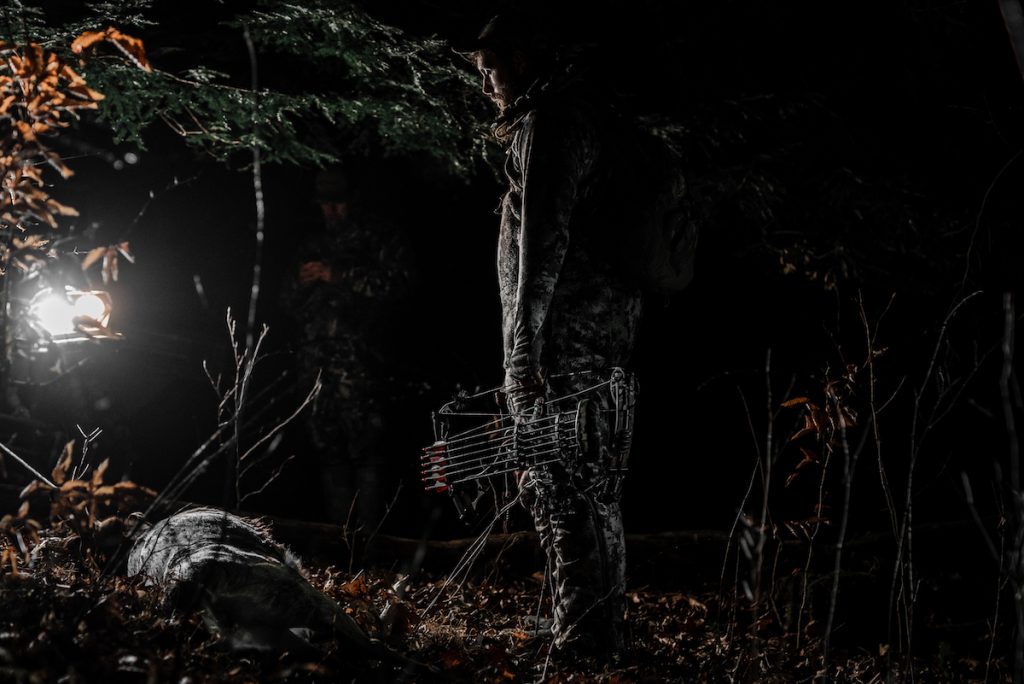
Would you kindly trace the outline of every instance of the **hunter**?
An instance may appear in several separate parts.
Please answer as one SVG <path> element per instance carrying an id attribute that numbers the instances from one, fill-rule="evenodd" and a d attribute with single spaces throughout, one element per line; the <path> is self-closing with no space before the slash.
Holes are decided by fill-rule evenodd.
<path id="1" fill-rule="evenodd" d="M 310 412 L 306 413 L 306 428 L 318 462 L 327 519 L 371 536 L 386 514 L 387 476 L 391 469 L 384 448 L 387 423 L 400 389 L 393 378 L 397 355 L 393 348 L 394 328 L 401 320 L 401 308 L 410 288 L 411 259 L 403 232 L 365 209 L 347 171 L 333 167 L 316 175 L 315 194 L 323 217 L 323 230 L 301 243 L 285 297 L 296 327 L 296 363 L 301 388 L 311 387 L 319 379 L 322 386 Z"/>
<path id="2" fill-rule="evenodd" d="M 633 349 L 642 306 L 641 289 L 616 269 L 608 249 L 607 226 L 601 225 L 602 179 L 609 178 L 616 138 L 598 92 L 591 92 L 573 64 L 565 64 L 542 38 L 537 24 L 520 15 L 499 15 L 489 22 L 473 43 L 456 48 L 479 69 L 483 91 L 500 110 L 492 131 L 506 149 L 505 173 L 509 186 L 501 201 L 497 264 L 503 322 L 505 399 L 512 414 L 519 414 L 546 397 L 563 396 L 584 390 L 615 367 L 627 368 Z M 548 560 L 553 590 L 552 632 L 555 648 L 572 656 L 613 656 L 624 648 L 625 547 L 618 483 L 605 458 L 596 458 L 572 468 L 560 463 L 533 467 L 520 473 L 520 496 L 530 512 Z M 608 398 L 600 397 L 598 414 L 607 438 Z"/>

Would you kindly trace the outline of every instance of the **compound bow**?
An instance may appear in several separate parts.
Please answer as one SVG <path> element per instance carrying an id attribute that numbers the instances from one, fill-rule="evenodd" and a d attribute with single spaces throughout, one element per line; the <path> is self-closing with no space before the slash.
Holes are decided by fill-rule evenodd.
<path id="1" fill-rule="evenodd" d="M 426 492 L 448 492 L 461 518 L 466 519 L 467 508 L 475 509 L 489 487 L 497 491 L 495 483 L 502 480 L 509 491 L 508 476 L 523 470 L 560 464 L 571 472 L 583 463 L 601 461 L 607 470 L 607 486 L 612 496 L 618 496 L 626 472 L 632 440 L 634 411 L 637 389 L 636 379 L 617 367 L 608 372 L 586 372 L 599 378 L 594 384 L 567 395 L 539 400 L 536 405 L 516 413 L 473 410 L 476 402 L 489 399 L 503 388 L 496 388 L 473 395 L 461 394 L 432 414 L 435 442 L 423 449 L 420 457 L 422 478 Z"/>

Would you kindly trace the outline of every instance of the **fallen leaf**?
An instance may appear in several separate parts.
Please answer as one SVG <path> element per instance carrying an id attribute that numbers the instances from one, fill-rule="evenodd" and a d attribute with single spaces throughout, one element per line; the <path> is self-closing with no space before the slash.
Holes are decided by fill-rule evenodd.
<path id="1" fill-rule="evenodd" d="M 368 592 L 368 587 L 363 574 L 359 574 L 351 580 L 340 586 L 339 590 L 343 593 L 350 596 L 355 597 L 365 596 Z"/>

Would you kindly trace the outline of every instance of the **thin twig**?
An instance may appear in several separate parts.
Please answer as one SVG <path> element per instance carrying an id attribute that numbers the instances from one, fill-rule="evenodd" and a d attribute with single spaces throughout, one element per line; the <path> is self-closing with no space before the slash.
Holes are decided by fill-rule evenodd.
<path id="1" fill-rule="evenodd" d="M 486 541 L 495 527 L 499 523 L 506 512 L 519 503 L 522 493 L 521 488 L 516 496 L 503 507 L 497 510 L 493 518 L 483 531 L 470 546 L 437 591 L 429 603 L 420 614 L 421 624 L 450 586 L 456 582 L 461 587 L 471 568 L 486 546 Z"/>
<path id="2" fill-rule="evenodd" d="M 990 639 L 989 648 L 986 659 L 985 676 L 984 683 L 988 682 L 996 641 L 996 636 L 998 632 L 1000 613 L 1001 596 L 1009 580 L 1004 575 L 1004 565 L 1003 565 L 1005 546 L 1005 533 L 1000 535 L 1001 547 L 999 556 L 999 571 L 997 575 L 995 604 L 993 614 L 993 621 L 990 631 Z"/>
<path id="3" fill-rule="evenodd" d="M 801 601 L 797 616 L 796 647 L 799 651 L 802 635 L 802 619 L 807 606 L 807 602 L 809 594 L 810 570 L 814 549 L 814 544 L 822 525 L 823 518 L 822 514 L 825 495 L 825 484 L 832 453 L 831 447 L 826 443 L 823 451 L 825 456 L 822 466 L 821 477 L 818 484 L 818 490 L 817 507 L 814 526 L 809 537 L 808 550 L 802 573 Z"/>
<path id="4" fill-rule="evenodd" d="M 760 448 L 753 425 L 751 413 L 748 404 L 741 388 L 737 384 L 736 389 L 744 408 L 749 430 L 752 437 L 757 458 L 751 472 L 747 488 L 740 502 L 728 535 L 720 576 L 719 594 L 721 594 L 724 586 L 724 579 L 735 534 L 753 489 L 758 474 L 760 471 L 761 459 Z"/>
<path id="5" fill-rule="evenodd" d="M 838 419 L 841 446 L 844 458 L 844 489 L 843 506 L 835 549 L 835 557 L 828 615 L 825 628 L 823 643 L 823 667 L 827 669 L 831 637 L 838 598 L 842 563 L 842 557 L 850 515 L 852 496 L 852 486 L 857 463 L 871 433 L 866 430 L 862 433 L 860 442 L 852 452 L 849 446 L 846 423 L 842 415 L 838 398 L 834 394 L 831 399 Z"/>
<path id="6" fill-rule="evenodd" d="M 265 222 L 265 208 L 258 132 L 257 127 L 259 104 L 258 77 L 258 66 L 255 48 L 247 24 L 243 23 L 243 35 L 249 56 L 251 73 L 251 87 L 253 95 L 252 108 L 252 133 L 254 142 L 251 148 L 253 161 L 252 173 L 256 214 L 256 251 L 253 264 L 253 273 L 248 312 L 246 334 L 246 347 L 251 349 L 255 329 L 256 311 L 260 291 Z"/>
<path id="7" fill-rule="evenodd" d="M 891 306 L 896 294 L 891 296 L 873 332 L 870 325 L 864 305 L 862 293 L 858 292 L 858 302 L 861 320 L 864 330 L 867 356 L 865 364 L 868 372 L 869 406 L 871 414 L 872 434 L 874 439 L 880 483 L 884 496 L 892 530 L 894 537 L 898 532 L 898 527 L 896 507 L 889 483 L 882 455 L 882 442 L 878 419 L 879 414 L 892 399 L 883 404 L 882 409 L 878 408 L 876 396 L 876 380 L 874 363 L 875 359 L 875 343 L 878 327 L 882 318 Z M 903 386 L 904 377 L 899 384 L 896 391 Z"/>
<path id="8" fill-rule="evenodd" d="M 1004 174 L 1015 161 L 1020 157 L 1024 150 L 1018 150 L 998 171 L 984 193 L 979 210 L 977 214 L 965 258 L 964 272 L 961 281 L 960 291 L 962 292 L 966 286 L 968 276 L 970 272 L 970 265 L 972 254 L 981 225 L 982 218 L 984 214 L 991 194 Z M 1008 0 L 1001 0 L 1004 5 Z"/>
<path id="9" fill-rule="evenodd" d="M 281 430 L 289 424 L 307 407 L 315 400 L 322 388 L 319 371 L 314 385 L 300 404 L 292 413 L 273 427 L 242 454 L 240 458 L 240 462 L 246 461 L 254 452 L 257 449 L 277 434 Z"/>
<path id="10" fill-rule="evenodd" d="M 1022 555 L 1024 544 L 1024 505 L 1020 485 L 1020 447 L 1011 389 L 1014 379 L 1015 328 L 1016 321 L 1014 298 L 1012 292 L 1005 292 L 1003 298 L 1004 322 L 1002 345 L 1003 362 L 999 382 L 1001 403 L 1008 443 L 1009 480 L 1006 495 L 1010 503 L 1010 521 L 1009 525 L 1010 547 L 1007 554 L 1005 574 L 1013 590 L 1016 621 L 1013 639 L 1013 679 L 1016 684 L 1024 681 L 1024 600 L 1021 589 L 1024 584 L 1024 559 Z"/>
<path id="11" fill-rule="evenodd" d="M 45 484 L 55 489 L 56 489 L 56 485 L 30 465 L 30 464 L 19 456 L 2 442 L 0 442 L 0 450 L 1 450 L 25 468 L 38 479 Z"/>
<path id="12" fill-rule="evenodd" d="M 278 466 L 262 486 L 255 490 L 247 493 L 241 497 L 240 502 L 241 503 L 251 497 L 263 493 L 281 474 L 285 466 L 295 458 L 295 454 L 289 456 L 283 461 Z"/>
<path id="13" fill-rule="evenodd" d="M 897 541 L 897 548 L 889 599 L 889 613 L 892 617 L 896 603 L 900 604 L 902 612 L 896 617 L 903 621 L 903 629 L 900 634 L 901 641 L 906 638 L 906 661 L 911 681 L 915 678 L 911 650 L 913 627 L 914 590 L 913 553 L 913 489 L 915 468 L 921 445 L 935 423 L 927 424 L 924 430 L 919 431 L 919 422 L 922 417 L 922 399 L 932 379 L 949 325 L 960 309 L 969 301 L 979 295 L 982 291 L 976 291 L 956 301 L 945 318 L 939 330 L 929 363 L 920 385 L 915 392 L 910 435 L 910 450 L 907 480 L 904 493 L 904 508 Z M 936 402 L 941 401 L 941 395 Z"/>
<path id="14" fill-rule="evenodd" d="M 395 494 L 390 502 L 386 505 L 384 513 L 369 536 L 367 538 L 365 542 L 367 548 L 379 532 L 384 523 L 397 502 L 403 488 L 403 482 L 399 481 Z"/>
<path id="15" fill-rule="evenodd" d="M 762 573 L 765 542 L 767 538 L 769 502 L 773 460 L 773 445 L 775 412 L 771 381 L 771 349 L 767 348 L 765 357 L 766 419 L 765 451 L 763 456 L 762 475 L 763 486 L 760 518 L 756 528 L 757 538 L 752 550 L 753 554 L 751 570 L 751 575 L 753 599 L 751 603 L 751 641 L 752 655 L 757 658 L 760 651 L 760 644 L 756 626 L 758 622 L 762 588 Z"/>
<path id="16" fill-rule="evenodd" d="M 1003 297 L 1004 317 L 1004 328 L 1002 348 L 1003 362 L 1000 377 L 1000 395 L 1002 403 L 1005 427 L 1007 433 L 1010 477 L 1009 485 L 1012 493 L 1020 493 L 1020 454 L 1019 441 L 1010 393 L 1011 380 L 1013 376 L 1015 337 L 1015 306 L 1012 293 L 1006 292 Z"/>
<path id="17" fill-rule="evenodd" d="M 1002 560 L 1001 555 L 996 549 L 992 538 L 984 524 L 979 513 L 976 508 L 974 498 L 973 491 L 966 471 L 961 471 L 961 478 L 964 490 L 965 500 L 972 518 L 982 537 L 994 561 L 1000 564 L 1000 572 L 1002 569 Z"/>

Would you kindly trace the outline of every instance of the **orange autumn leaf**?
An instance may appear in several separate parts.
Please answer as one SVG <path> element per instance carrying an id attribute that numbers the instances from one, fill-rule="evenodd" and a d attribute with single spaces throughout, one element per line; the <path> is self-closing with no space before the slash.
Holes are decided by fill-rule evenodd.
<path id="1" fill-rule="evenodd" d="M 144 46 L 142 40 L 113 29 L 108 29 L 108 40 L 118 48 L 137 66 L 148 72 L 153 71 L 145 54 Z"/>
<path id="2" fill-rule="evenodd" d="M 363 575 L 359 574 L 354 578 L 344 584 L 339 588 L 342 593 L 354 597 L 364 596 L 370 591 Z"/>
<path id="3" fill-rule="evenodd" d="M 790 441 L 795 440 L 807 434 L 818 432 L 817 426 L 810 416 L 805 414 L 804 419 L 805 423 L 799 430 L 790 437 Z"/>
<path id="4" fill-rule="evenodd" d="M 799 470 L 819 462 L 817 455 L 806 448 L 802 447 L 800 450 L 803 457 L 801 461 L 795 466 L 795 470 Z"/>
<path id="5" fill-rule="evenodd" d="M 100 260 L 105 254 L 108 248 L 106 247 L 96 247 L 89 251 L 81 262 L 81 269 L 85 271 Z"/>
<path id="6" fill-rule="evenodd" d="M 52 481 L 57 485 L 63 485 L 65 481 L 73 459 L 74 440 L 66 443 L 63 449 L 61 457 L 51 473 Z"/>
<path id="7" fill-rule="evenodd" d="M 87 31 L 78 36 L 72 43 L 71 48 L 72 52 L 79 55 L 85 50 L 106 39 L 106 32 L 102 31 Z"/>
<path id="8" fill-rule="evenodd" d="M 108 42 L 113 45 L 138 67 L 148 72 L 152 70 L 145 53 L 143 41 L 120 31 L 110 26 L 104 31 L 94 31 L 84 32 L 73 41 L 71 48 L 74 54 L 81 55 L 87 50 L 104 41 Z"/>
<path id="9" fill-rule="evenodd" d="M 109 458 L 102 461 L 99 465 L 93 472 L 91 482 L 94 487 L 98 487 L 102 484 L 104 475 L 109 465 Z"/>
<path id="10" fill-rule="evenodd" d="M 57 201 L 51 198 L 46 200 L 46 206 L 52 211 L 62 216 L 77 216 L 80 214 L 74 208 L 64 205 Z"/>

